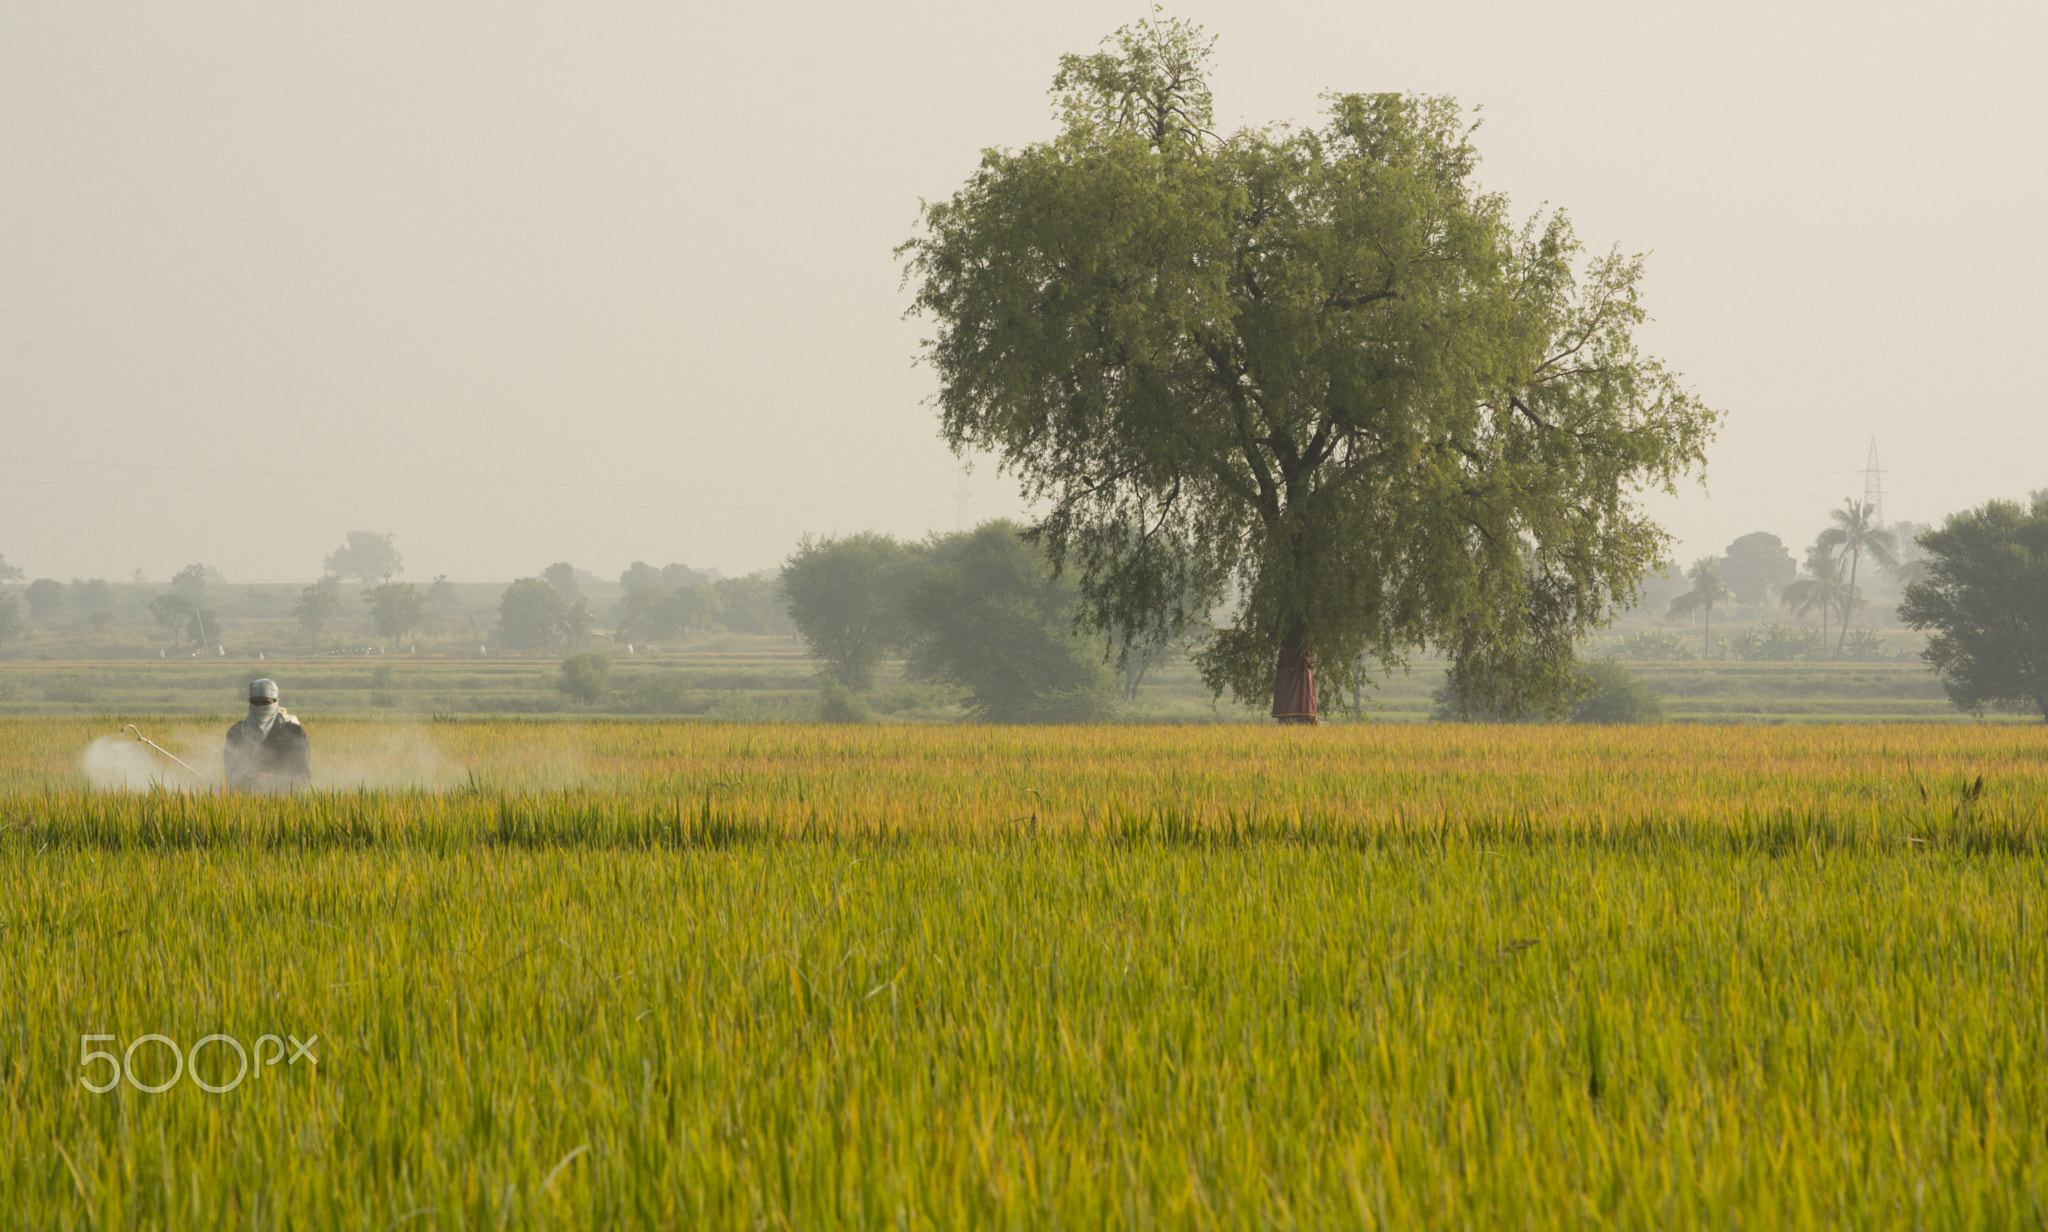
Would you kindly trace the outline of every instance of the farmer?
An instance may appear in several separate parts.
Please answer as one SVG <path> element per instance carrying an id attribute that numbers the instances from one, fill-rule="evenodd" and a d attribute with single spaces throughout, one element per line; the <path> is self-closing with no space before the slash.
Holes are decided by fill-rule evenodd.
<path id="1" fill-rule="evenodd" d="M 298 719 L 285 712 L 278 702 L 278 685 L 268 678 L 251 681 L 248 691 L 249 714 L 227 730 L 224 757 L 226 781 L 231 790 L 287 790 L 297 785 L 310 783 L 310 743 Z"/>

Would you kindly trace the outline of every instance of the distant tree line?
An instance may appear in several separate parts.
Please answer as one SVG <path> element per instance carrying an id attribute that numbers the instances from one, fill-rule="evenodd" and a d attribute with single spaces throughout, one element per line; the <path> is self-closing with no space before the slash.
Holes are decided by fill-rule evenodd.
<path id="1" fill-rule="evenodd" d="M 605 613 L 615 641 L 657 640 L 719 629 L 745 634 L 799 633 L 823 666 L 826 713 L 857 718 L 880 663 L 900 655 L 910 678 L 957 687 L 979 717 L 1002 721 L 1083 721 L 1101 717 L 1167 653 L 1190 650 L 1209 630 L 1203 605 L 1186 593 L 1157 597 L 1166 606 L 1192 614 L 1177 646 L 1135 645 L 1094 621 L 1073 579 L 1057 575 L 1041 547 L 1012 522 L 991 522 L 971 531 L 907 543 L 873 533 L 803 540 L 778 577 L 723 578 L 675 563 L 660 569 L 637 561 L 619 576 L 621 598 Z M 1780 604 L 1794 615 L 1820 614 L 1821 631 L 1769 625 L 1721 642 L 1734 657 L 1759 661 L 1873 656 L 1879 639 L 1849 623 L 1868 604 L 1861 587 L 1874 575 L 1902 585 L 1901 621 L 1930 634 L 1924 656 L 1958 707 L 1975 712 L 2015 705 L 2048 714 L 2048 488 L 2023 503 L 2000 501 L 1948 517 L 1939 528 L 1876 525 L 1873 510 L 1848 499 L 1798 563 L 1775 534 L 1750 533 L 1681 574 L 1671 565 L 1646 580 L 1638 593 L 1673 617 L 1702 616 L 1704 651 L 1716 608 Z M 326 559 L 327 574 L 298 593 L 292 611 L 309 646 L 342 610 L 341 579 L 364 582 L 359 595 L 378 634 L 395 639 L 441 623 L 454 605 L 455 586 L 443 575 L 426 588 L 392 580 L 403 564 L 392 535 L 358 531 Z M 516 580 L 500 594 L 494 642 L 508 649 L 573 653 L 599 620 L 578 580 L 598 581 L 559 561 L 536 576 Z M 69 615 L 97 628 L 112 620 L 116 599 L 105 579 L 33 579 L 0 555 L 0 583 L 28 583 L 19 590 L 0 589 L 0 643 L 22 636 L 29 622 L 51 624 Z M 219 571 L 195 562 L 146 600 L 146 616 L 181 646 L 208 647 L 221 638 Z M 1626 721 L 1653 715 L 1643 692 L 1612 662 L 1581 665 L 1563 690 L 1569 715 L 1589 721 Z M 1501 704 L 1502 690 L 1474 676 L 1484 664 L 1456 657 L 1438 703 L 1441 716 L 1526 719 L 1534 710 Z M 1612 645 L 1616 658 L 1670 658 L 1679 644 L 1673 635 L 1649 629 Z M 579 696 L 601 693 L 606 667 L 587 654 L 565 671 L 565 692 Z"/>

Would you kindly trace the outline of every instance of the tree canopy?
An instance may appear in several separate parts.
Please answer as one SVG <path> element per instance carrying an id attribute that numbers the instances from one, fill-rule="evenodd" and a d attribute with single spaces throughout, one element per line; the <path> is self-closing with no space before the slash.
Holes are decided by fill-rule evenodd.
<path id="1" fill-rule="evenodd" d="M 1948 517 L 1941 528 L 1921 535 L 1918 541 L 1927 554 L 1925 578 L 1908 587 L 1899 617 L 1910 627 L 1932 631 L 1922 656 L 1933 666 L 1951 700 L 1960 708 L 1980 713 L 1994 702 L 2032 705 L 2048 721 L 2048 490 L 2033 495 L 2030 510 L 2014 502 L 1994 501 L 1978 509 Z"/>
<path id="2" fill-rule="evenodd" d="M 1724 580 L 1740 602 L 1753 606 L 1764 606 L 1796 580 L 1798 573 L 1797 563 L 1779 536 L 1768 532 L 1755 532 L 1739 537 L 1728 546 L 1722 560 Z"/>
<path id="3" fill-rule="evenodd" d="M 1096 721 L 1108 717 L 1118 687 L 1106 664 L 1103 641 L 1078 634 L 1072 626 L 1076 595 L 1071 582 L 1055 577 L 1042 551 L 1025 541 L 1016 525 L 1001 520 L 984 523 L 972 532 L 940 537 L 923 552 L 925 562 L 904 599 L 910 676 L 955 684 L 968 691 L 967 709 L 979 718 L 1000 723 L 1064 723 Z"/>
<path id="4" fill-rule="evenodd" d="M 327 556 L 324 561 L 324 572 L 343 578 L 355 578 L 365 583 L 387 581 L 403 572 L 402 555 L 395 546 L 395 534 L 356 530 L 348 533 L 345 543 Z"/>
<path id="5" fill-rule="evenodd" d="M 806 536 L 783 566 L 781 583 L 789 616 L 815 656 L 822 660 L 831 674 L 851 690 L 864 690 L 872 686 L 874 671 L 886 654 L 904 641 L 902 594 L 919 562 L 916 551 L 881 533 L 864 532 L 822 539 Z"/>
<path id="6" fill-rule="evenodd" d="M 1064 57 L 1055 84 L 1062 131 L 1022 150 L 991 150 L 959 192 L 924 209 L 922 230 L 902 248 L 915 306 L 936 327 L 925 354 L 938 375 L 941 430 L 954 449 L 989 448 L 1049 512 L 1033 529 L 1058 564 L 1075 570 L 1085 621 L 1129 647 L 1165 644 L 1200 604 L 1234 590 L 1235 618 L 1197 656 L 1209 687 L 1253 702 L 1271 689 L 1282 652 L 1310 653 L 1345 685 L 1361 655 L 1390 670 L 1423 645 L 1444 646 L 1511 706 L 1559 700 L 1574 687 L 1573 642 L 1606 619 L 1661 557 L 1667 538 L 1634 501 L 1643 486 L 1669 487 L 1702 459 L 1717 417 L 1633 343 L 1642 260 L 1614 253 L 1588 260 L 1562 213 L 1514 223 L 1504 199 L 1472 182 L 1478 156 L 1452 99 L 1388 94 L 1333 94 L 1321 126 L 1213 132 L 1205 36 L 1186 23 L 1157 19 L 1119 30 L 1096 55 Z"/>
<path id="7" fill-rule="evenodd" d="M 552 585 L 537 577 L 516 579 L 501 596 L 499 608 L 498 641 L 506 647 L 517 650 L 538 650 L 573 644 L 589 630 L 591 618 L 586 600 L 567 601 Z"/>
<path id="8" fill-rule="evenodd" d="M 390 638 L 402 638 L 425 622 L 427 615 L 426 596 L 410 583 L 386 583 L 363 592 L 362 599 L 370 607 L 374 626 L 380 635 Z"/>

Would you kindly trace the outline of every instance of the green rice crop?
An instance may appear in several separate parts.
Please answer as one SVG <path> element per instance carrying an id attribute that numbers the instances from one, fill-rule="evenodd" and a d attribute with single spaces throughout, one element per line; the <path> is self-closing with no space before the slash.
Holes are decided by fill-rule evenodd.
<path id="1" fill-rule="evenodd" d="M 2041 1226 L 2048 1221 L 2048 730 L 2022 727 L 1534 729 L 1457 727 L 1012 729 L 693 724 L 332 723 L 315 726 L 322 789 L 287 798 L 91 789 L 78 756 L 104 722 L 0 723 L 0 1223 L 26 1227 L 1574 1227 Z M 79 1062 L 153 1032 L 189 1050 L 202 1036 L 318 1038 L 318 1064 L 278 1062 L 219 1095 L 186 1078 L 153 1095 Z M 199 764 L 218 727 L 158 724 L 151 735 Z M 216 1087 L 235 1074 L 233 1050 L 213 1044 L 188 1067 Z M 133 1053 L 137 1082 L 168 1080 L 172 1053 L 153 1041 Z"/>

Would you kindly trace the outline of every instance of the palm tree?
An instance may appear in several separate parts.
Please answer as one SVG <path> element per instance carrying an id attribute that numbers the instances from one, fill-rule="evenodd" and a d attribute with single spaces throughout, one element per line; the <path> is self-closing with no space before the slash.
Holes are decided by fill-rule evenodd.
<path id="1" fill-rule="evenodd" d="M 1803 617 L 1818 608 L 1823 618 L 1823 645 L 1831 639 L 1829 617 L 1832 611 L 1852 605 L 1855 599 L 1842 576 L 1841 562 L 1823 536 L 1806 551 L 1805 568 L 1807 575 L 1788 585 L 1781 593 L 1781 600 L 1796 616 Z"/>
<path id="2" fill-rule="evenodd" d="M 1850 558 L 1850 569 L 1847 583 L 1849 595 L 1854 596 L 1857 567 L 1861 554 L 1870 554 L 1879 566 L 1889 568 L 1896 566 L 1893 554 L 1895 546 L 1894 536 L 1875 522 L 1874 510 L 1863 502 L 1845 499 L 1845 508 L 1829 512 L 1836 525 L 1822 532 L 1816 543 L 1839 549 Z M 1851 608 L 1845 604 L 1836 652 L 1838 658 L 1845 643 Z"/>
<path id="3" fill-rule="evenodd" d="M 1711 610 L 1715 604 L 1732 602 L 1736 597 L 1723 583 L 1720 565 L 1714 557 L 1698 559 L 1686 574 L 1692 581 L 1692 587 L 1672 601 L 1668 613 L 1671 618 L 1687 616 L 1696 611 L 1704 614 L 1702 661 L 1706 660 L 1711 626 Z"/>

